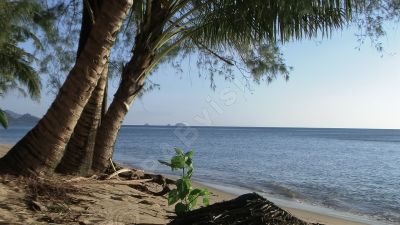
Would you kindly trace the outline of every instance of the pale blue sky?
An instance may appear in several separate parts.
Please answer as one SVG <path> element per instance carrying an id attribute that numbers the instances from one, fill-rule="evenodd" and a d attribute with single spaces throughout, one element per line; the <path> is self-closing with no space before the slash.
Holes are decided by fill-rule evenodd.
<path id="1" fill-rule="evenodd" d="M 193 60 L 193 65 L 189 67 L 189 60 L 183 61 L 184 72 L 178 74 L 166 64 L 153 76 L 153 80 L 161 85 L 161 89 L 148 93 L 141 99 L 135 102 L 125 121 L 125 124 L 173 124 L 184 121 L 190 125 L 236 126 L 323 127 L 376 128 L 400 128 L 400 33 L 398 27 L 389 27 L 388 35 L 383 40 L 386 53 L 379 53 L 367 43 L 361 46 L 361 50 L 356 50 L 358 43 L 354 35 L 355 30 L 351 29 L 335 33 L 331 39 L 317 40 L 309 40 L 287 44 L 282 48 L 287 64 L 294 67 L 288 82 L 280 78 L 270 84 L 253 85 L 251 90 L 246 89 L 239 78 L 236 83 L 226 82 L 222 79 L 216 79 L 217 87 L 213 92 L 209 87 L 209 80 L 198 77 L 198 72 Z M 37 116 L 42 116 L 50 105 L 53 97 L 47 95 L 45 89 L 40 104 L 12 93 L 0 100 L 0 107 L 21 113 L 28 112 Z M 110 90 L 115 90 L 118 81 L 112 81 Z"/>

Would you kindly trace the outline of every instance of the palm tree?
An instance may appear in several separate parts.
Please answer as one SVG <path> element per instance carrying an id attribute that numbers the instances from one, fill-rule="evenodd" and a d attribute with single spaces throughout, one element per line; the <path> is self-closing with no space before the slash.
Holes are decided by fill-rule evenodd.
<path id="1" fill-rule="evenodd" d="M 108 79 L 108 66 L 107 64 L 88 102 L 85 106 L 72 135 L 67 145 L 63 157 L 56 170 L 58 172 L 69 174 L 76 174 L 85 175 L 89 173 L 92 164 L 94 144 L 99 124 L 103 115 L 103 109 L 105 104 L 106 86 Z M 83 12 L 81 24 L 81 28 L 78 48 L 77 53 L 77 58 L 78 58 L 86 43 L 90 32 L 97 18 L 104 0 L 90 0 L 82 3 Z"/>
<path id="2" fill-rule="evenodd" d="M 36 174 L 43 172 L 52 173 L 63 155 L 66 145 L 91 94 L 95 88 L 107 62 L 111 48 L 115 40 L 118 31 L 126 15 L 132 4 L 132 0 L 119 0 L 117 1 L 105 1 L 100 13 L 99 17 L 94 25 L 83 50 L 53 103 L 45 115 L 34 128 L 19 141 L 0 161 L 0 166 L 2 171 L 21 174 L 32 173 Z"/>
<path id="3" fill-rule="evenodd" d="M 133 55 L 129 62 L 125 65 L 121 82 L 112 102 L 99 128 L 96 140 L 93 167 L 94 171 L 103 171 L 109 164 L 117 136 L 122 123 L 132 103 L 142 88 L 148 76 L 154 67 L 173 51 L 185 51 L 184 46 L 193 46 L 230 64 L 236 64 L 216 54 L 221 51 L 234 52 L 239 59 L 250 68 L 256 81 L 266 74 L 266 79 L 270 81 L 280 72 L 287 77 L 287 70 L 281 65 L 272 62 L 272 66 L 268 64 L 268 51 L 262 51 L 269 46 L 273 46 L 278 42 L 284 43 L 291 40 L 315 37 L 319 34 L 328 35 L 333 29 L 341 27 L 350 19 L 353 5 L 357 6 L 361 2 L 329 0 L 325 1 L 311 0 L 294 1 L 250 0 L 212 0 L 208 1 L 200 0 L 176 0 L 170 1 L 148 0 L 136 2 L 137 6 L 133 14 L 137 24 Z"/>

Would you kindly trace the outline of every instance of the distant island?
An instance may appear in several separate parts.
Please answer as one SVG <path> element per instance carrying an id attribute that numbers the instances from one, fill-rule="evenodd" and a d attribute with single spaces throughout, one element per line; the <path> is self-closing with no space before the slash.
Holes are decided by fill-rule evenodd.
<path id="1" fill-rule="evenodd" d="M 8 118 L 9 126 L 32 126 L 36 124 L 39 120 L 39 118 L 27 113 L 25 114 L 19 114 L 10 110 L 5 110 L 5 112 Z"/>
<path id="2" fill-rule="evenodd" d="M 176 123 L 175 126 L 178 127 L 187 126 L 185 123 Z"/>

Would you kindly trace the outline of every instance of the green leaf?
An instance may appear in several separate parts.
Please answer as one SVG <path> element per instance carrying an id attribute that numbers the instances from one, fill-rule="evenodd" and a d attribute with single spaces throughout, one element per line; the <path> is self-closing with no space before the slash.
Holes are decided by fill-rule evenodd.
<path id="1" fill-rule="evenodd" d="M 0 109 L 0 124 L 5 128 L 9 127 L 8 126 L 8 120 L 5 112 Z"/>
<path id="2" fill-rule="evenodd" d="M 170 191 L 168 195 L 168 205 L 171 205 L 175 203 L 179 200 L 178 191 L 177 189 L 174 189 Z"/>
<path id="3" fill-rule="evenodd" d="M 190 193 L 190 195 L 200 195 L 201 194 L 203 190 L 199 189 L 193 189 Z"/>
<path id="4" fill-rule="evenodd" d="M 189 194 L 190 190 L 192 189 L 192 185 L 190 179 L 188 178 L 183 178 L 183 182 L 186 190 L 187 190 L 187 194 Z"/>
<path id="5" fill-rule="evenodd" d="M 194 150 L 192 150 L 190 151 L 186 153 L 185 152 L 185 156 L 189 157 L 187 158 L 192 158 L 194 154 Z"/>
<path id="6" fill-rule="evenodd" d="M 193 162 L 191 158 L 185 157 L 185 163 L 189 168 L 193 168 Z"/>
<path id="7" fill-rule="evenodd" d="M 182 203 L 177 203 L 175 206 L 175 211 L 177 215 L 181 215 L 188 211 L 189 211 L 189 207 L 186 205 Z"/>
<path id="8" fill-rule="evenodd" d="M 189 169 L 185 177 L 187 177 L 189 179 L 192 177 L 193 173 L 193 169 Z"/>
<path id="9" fill-rule="evenodd" d="M 190 209 L 192 209 L 196 206 L 198 197 L 199 197 L 199 193 L 201 193 L 196 191 L 194 193 L 192 190 L 188 196 L 189 205 Z"/>
<path id="10" fill-rule="evenodd" d="M 210 205 L 209 204 L 209 199 L 208 195 L 206 196 L 204 196 L 203 199 L 203 204 L 206 206 Z"/>
<path id="11" fill-rule="evenodd" d="M 171 168 L 174 169 L 180 169 L 184 168 L 185 164 L 185 160 L 183 156 L 174 156 L 171 160 Z"/>
<path id="12" fill-rule="evenodd" d="M 191 186 L 190 180 L 185 178 L 183 179 L 178 179 L 176 183 L 177 188 L 178 192 L 178 195 L 181 200 L 185 199 L 188 194 L 189 194 Z"/>
<path id="13" fill-rule="evenodd" d="M 203 190 L 202 188 L 201 195 L 202 196 L 207 196 L 211 193 L 207 190 L 209 189 L 204 188 Z"/>
<path id="14" fill-rule="evenodd" d="M 176 148 L 178 147 L 174 148 L 175 151 L 177 155 L 183 155 L 184 153 L 182 149 L 180 148 Z"/>
<path id="15" fill-rule="evenodd" d="M 158 160 L 159 163 L 166 165 L 170 167 L 172 167 L 172 165 L 168 162 L 162 160 Z"/>
<path id="16" fill-rule="evenodd" d="M 189 204 L 189 210 L 191 210 L 195 208 L 197 204 L 197 198 L 195 198 L 191 200 Z"/>

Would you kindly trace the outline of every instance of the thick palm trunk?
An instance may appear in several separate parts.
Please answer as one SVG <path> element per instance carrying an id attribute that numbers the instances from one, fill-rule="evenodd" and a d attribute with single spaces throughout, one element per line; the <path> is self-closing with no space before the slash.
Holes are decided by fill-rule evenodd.
<path id="1" fill-rule="evenodd" d="M 108 166 L 114 150 L 114 146 L 123 121 L 132 103 L 139 93 L 143 86 L 148 72 L 147 70 L 153 62 L 155 55 L 155 51 L 154 47 L 163 30 L 163 26 L 166 20 L 167 10 L 161 6 L 161 0 L 156 0 L 152 2 L 151 10 L 152 8 L 151 16 L 142 26 L 141 32 L 137 35 L 133 52 L 133 56 L 124 69 L 121 82 L 112 102 L 105 115 L 98 130 L 95 145 L 94 155 L 92 169 L 96 172 L 103 172 Z"/>
<path id="2" fill-rule="evenodd" d="M 105 1 L 100 14 L 92 30 L 82 53 L 67 78 L 55 100 L 45 115 L 32 130 L 27 133 L 0 161 L 0 166 L 2 170 L 6 172 L 23 174 L 32 173 L 36 174 L 41 172 L 52 173 L 63 155 L 66 145 L 69 140 L 75 126 L 92 92 L 95 88 L 106 64 L 108 60 L 111 48 L 128 10 L 132 4 L 132 0 L 119 0 L 117 1 Z"/>
<path id="3" fill-rule="evenodd" d="M 72 174 L 87 175 L 91 168 L 93 153 L 95 138 L 102 114 L 104 109 L 103 104 L 106 84 L 108 77 L 108 70 L 107 66 L 104 70 L 100 79 L 83 111 L 81 116 L 67 145 L 65 153 L 60 163 L 57 167 L 56 171 L 61 173 Z M 87 41 L 89 34 L 98 15 L 103 2 L 103 0 L 90 0 L 86 3 L 82 1 L 83 12 L 79 44 L 77 52 L 77 58 L 78 58 L 84 47 Z M 94 18 L 90 15 L 92 10 Z"/>
<path id="4" fill-rule="evenodd" d="M 136 83 L 131 82 L 127 82 L 118 89 L 113 101 L 107 111 L 105 115 L 97 132 L 93 157 L 93 163 L 92 168 L 94 171 L 101 172 L 105 170 L 108 166 L 110 162 L 111 157 L 113 153 L 114 146 L 122 123 L 128 111 L 130 106 L 142 88 L 144 79 Z"/>
<path id="5" fill-rule="evenodd" d="M 80 117 L 69 142 L 68 143 L 65 153 L 60 163 L 57 167 L 57 172 L 69 174 L 74 174 L 85 175 L 89 174 L 92 164 L 93 154 L 97 130 L 101 121 L 103 104 L 103 100 L 105 92 L 105 85 L 106 87 L 108 69 L 106 67 L 97 85 L 83 111 Z"/>

